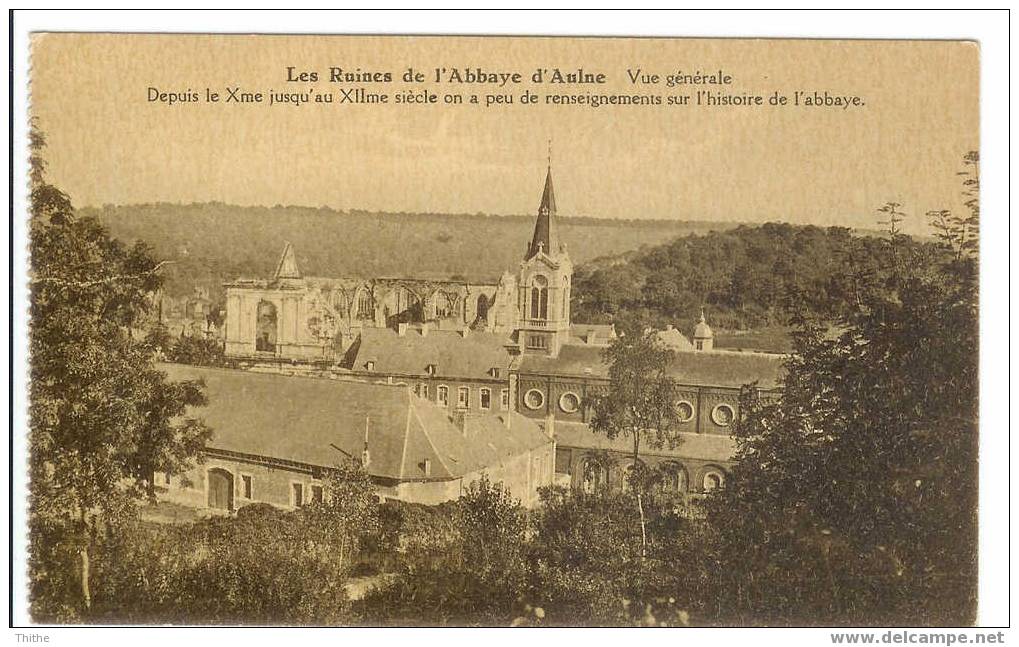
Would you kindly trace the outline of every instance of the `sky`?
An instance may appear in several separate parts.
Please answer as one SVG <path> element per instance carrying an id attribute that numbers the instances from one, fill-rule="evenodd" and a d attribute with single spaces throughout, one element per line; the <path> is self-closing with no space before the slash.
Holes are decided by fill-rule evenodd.
<path id="1" fill-rule="evenodd" d="M 880 205 L 901 202 L 908 233 L 928 233 L 925 212 L 935 209 L 963 210 L 958 173 L 964 153 L 978 148 L 978 46 L 963 42 L 686 39 L 262 36 L 115 34 L 37 34 L 32 41 L 31 110 L 46 138 L 49 180 L 68 193 L 76 205 L 217 201 L 243 205 L 297 205 L 399 212 L 531 214 L 538 208 L 550 141 L 559 213 L 597 217 L 759 222 L 772 220 L 875 229 Z M 558 106 L 544 104 L 545 94 L 632 94 L 693 97 L 697 91 L 792 96 L 797 91 L 859 96 L 864 105 L 846 109 L 793 106 Z M 440 102 L 428 105 L 282 105 L 148 101 L 150 91 L 205 94 L 206 87 L 225 96 L 227 86 L 255 92 L 331 92 L 337 102 L 342 89 L 435 91 Z M 435 67 L 521 73 L 524 82 L 506 87 L 431 82 Z M 605 73 L 606 84 L 531 84 L 535 69 Z M 668 74 L 720 71 L 734 79 L 730 85 L 665 86 Z M 515 102 L 507 106 L 442 105 L 446 93 L 509 95 Z M 392 73 L 393 83 L 327 82 L 331 68 Z M 659 75 L 658 84 L 632 84 L 627 69 Z M 287 82 L 287 68 L 318 73 L 319 80 Z M 406 84 L 400 79 L 409 66 L 424 73 L 428 83 Z M 521 105 L 520 96 L 528 89 L 541 97 L 537 104 Z"/>

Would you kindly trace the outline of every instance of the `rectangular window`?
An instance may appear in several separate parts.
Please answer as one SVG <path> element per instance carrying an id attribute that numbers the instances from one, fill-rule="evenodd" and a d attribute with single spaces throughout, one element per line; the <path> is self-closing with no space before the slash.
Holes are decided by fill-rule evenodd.
<path id="1" fill-rule="evenodd" d="M 304 505 L 303 490 L 303 484 L 299 483 L 292 483 L 292 496 L 293 500 L 292 502 L 295 507 L 300 507 Z"/>
<path id="2" fill-rule="evenodd" d="M 533 349 L 540 349 L 542 350 L 547 349 L 547 338 L 542 335 L 529 335 L 527 339 L 527 347 Z"/>
<path id="3" fill-rule="evenodd" d="M 319 504 L 323 502 L 323 487 L 320 485 L 316 485 L 312 484 L 310 488 L 311 496 L 311 502 Z"/>
<path id="4" fill-rule="evenodd" d="M 501 410 L 505 411 L 509 409 L 510 403 L 510 393 L 509 389 L 501 389 L 501 397 L 500 404 Z"/>
<path id="5" fill-rule="evenodd" d="M 429 396 L 429 386 L 426 384 L 422 384 L 421 387 L 420 393 L 421 397 L 427 399 Z"/>
<path id="6" fill-rule="evenodd" d="M 444 385 L 440 385 L 437 390 L 437 396 L 438 402 L 442 407 L 447 407 L 449 402 L 448 393 L 448 387 Z"/>
<path id="7" fill-rule="evenodd" d="M 242 494 L 243 498 L 248 499 L 252 499 L 253 491 L 253 487 L 252 476 L 248 475 L 241 475 L 242 487 Z"/>
<path id="8" fill-rule="evenodd" d="M 571 474 L 571 461 L 572 455 L 571 450 L 556 448 L 555 457 L 555 469 L 556 473 L 565 474 Z"/>
<path id="9" fill-rule="evenodd" d="M 458 398 L 457 402 L 459 408 L 469 408 L 470 404 L 470 392 L 468 387 L 458 387 Z"/>
<path id="10" fill-rule="evenodd" d="M 480 391 L 480 408 L 486 410 L 491 409 L 491 390 L 487 388 L 481 388 Z"/>

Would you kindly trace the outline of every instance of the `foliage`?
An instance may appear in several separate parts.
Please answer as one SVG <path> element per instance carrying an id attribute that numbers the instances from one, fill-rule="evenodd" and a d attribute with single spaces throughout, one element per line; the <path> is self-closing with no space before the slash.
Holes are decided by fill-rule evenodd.
<path id="1" fill-rule="evenodd" d="M 738 464 L 711 507 L 710 520 L 722 535 L 717 593 L 732 622 L 777 623 L 959 625 L 973 622 L 976 576 L 978 321 L 975 259 L 958 251 L 972 233 L 960 232 L 936 251 L 910 246 L 894 235 L 881 248 L 885 275 L 862 286 L 856 306 L 838 321 L 842 333 L 834 339 L 812 319 L 801 320 L 795 339 L 797 353 L 789 360 L 782 399 L 764 402 L 748 390 L 736 432 Z"/>
<path id="2" fill-rule="evenodd" d="M 484 474 L 480 480 L 469 485 L 460 499 L 452 505 L 434 509 L 437 516 L 445 517 L 446 523 L 439 524 L 454 533 L 451 541 L 443 542 L 428 564 L 412 556 L 395 582 L 369 594 L 359 608 L 365 624 L 510 625 L 518 598 L 526 587 L 527 575 L 525 556 L 525 516 L 520 504 L 499 484 L 492 484 Z"/>
<path id="3" fill-rule="evenodd" d="M 329 475 L 325 496 L 322 502 L 312 504 L 308 509 L 308 513 L 316 522 L 316 537 L 324 543 L 332 542 L 337 547 L 339 564 L 353 562 L 361 548 L 364 538 L 378 535 L 381 530 L 378 498 L 375 492 L 375 486 L 368 473 L 356 463 L 352 461 L 336 467 Z"/>
<path id="4" fill-rule="evenodd" d="M 131 328 L 145 311 L 148 293 L 159 286 L 158 267 L 144 243 L 129 247 L 111 237 L 94 218 L 75 216 L 68 196 L 45 181 L 40 151 L 46 142 L 40 133 L 32 132 L 33 156 L 30 229 L 31 275 L 29 486 L 31 523 L 30 560 L 32 610 L 37 618 L 72 618 L 89 607 L 89 549 L 98 537 L 132 514 L 132 501 L 150 494 L 152 471 L 178 471 L 191 463 L 211 431 L 198 420 L 182 416 L 187 408 L 205 403 L 200 383 L 168 383 L 152 365 L 152 348 L 132 338 Z M 79 594 L 70 597 L 68 569 L 74 568 L 70 557 L 77 553 Z"/>
<path id="5" fill-rule="evenodd" d="M 96 551 L 99 578 L 92 618 L 96 621 L 112 623 L 241 624 L 332 624 L 347 621 L 349 605 L 344 589 L 349 563 L 339 549 L 337 538 L 328 533 L 331 523 L 315 510 L 285 512 L 260 506 L 249 506 L 251 510 L 242 507 L 235 518 L 216 517 L 190 524 L 159 526 L 135 523 L 112 536 Z"/>
<path id="6" fill-rule="evenodd" d="M 233 367 L 234 363 L 225 356 L 223 341 L 217 339 L 194 336 L 180 336 L 168 349 L 165 354 L 167 360 L 173 362 L 201 366 L 224 367 Z"/>
<path id="7" fill-rule="evenodd" d="M 685 331 L 691 330 L 702 305 L 707 307 L 712 326 L 724 330 L 744 330 L 788 325 L 797 313 L 807 311 L 819 316 L 832 317 L 844 314 L 847 303 L 851 303 L 862 276 L 883 275 L 881 251 L 886 242 L 880 237 L 855 235 L 849 228 L 800 226 L 783 223 L 768 223 L 700 234 L 691 234 L 669 242 L 619 256 L 600 259 L 579 266 L 574 277 L 572 312 L 575 320 L 597 323 L 615 322 L 620 327 L 642 320 L 658 328 L 670 323 Z M 766 339 L 757 339 L 763 350 L 787 350 L 783 339 L 777 345 Z M 909 240 L 902 244 L 913 248 L 931 245 Z"/>

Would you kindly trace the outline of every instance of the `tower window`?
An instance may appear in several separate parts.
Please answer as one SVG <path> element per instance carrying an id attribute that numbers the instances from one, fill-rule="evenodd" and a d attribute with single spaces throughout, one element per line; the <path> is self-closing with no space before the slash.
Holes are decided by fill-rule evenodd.
<path id="1" fill-rule="evenodd" d="M 547 338 L 543 335 L 527 335 L 527 347 L 531 349 L 546 350 L 548 347 Z"/>
<path id="2" fill-rule="evenodd" d="M 539 275 L 534 277 L 532 282 L 530 312 L 531 310 L 531 319 L 540 320 L 548 319 L 548 280 L 543 276 Z"/>

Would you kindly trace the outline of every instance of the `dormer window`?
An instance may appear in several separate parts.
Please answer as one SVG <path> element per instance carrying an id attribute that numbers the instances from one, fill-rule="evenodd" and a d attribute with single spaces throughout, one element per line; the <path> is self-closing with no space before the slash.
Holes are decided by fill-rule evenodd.
<path id="1" fill-rule="evenodd" d="M 375 369 L 375 362 L 372 360 L 370 360 L 365 363 L 365 370 L 369 372 L 373 372 Z"/>
<path id="2" fill-rule="evenodd" d="M 433 363 L 426 366 L 426 372 L 429 376 L 433 376 L 437 374 L 437 365 Z"/>
<path id="3" fill-rule="evenodd" d="M 494 367 L 490 369 L 489 373 L 491 377 L 495 378 L 499 378 L 501 373 L 501 372 L 500 368 L 496 367 Z"/>

